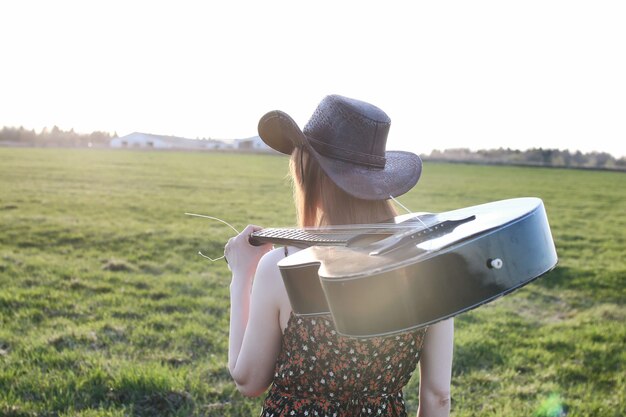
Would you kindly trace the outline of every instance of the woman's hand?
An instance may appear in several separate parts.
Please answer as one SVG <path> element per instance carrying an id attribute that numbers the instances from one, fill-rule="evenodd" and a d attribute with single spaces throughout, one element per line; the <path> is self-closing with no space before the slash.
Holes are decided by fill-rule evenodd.
<path id="1" fill-rule="evenodd" d="M 240 234 L 230 239 L 225 246 L 224 252 L 229 268 L 233 272 L 232 283 L 250 284 L 254 276 L 259 261 L 263 255 L 272 249 L 272 245 L 268 243 L 260 246 L 254 246 L 249 243 L 249 237 L 251 233 L 262 229 L 261 227 L 253 225 L 248 225 Z"/>

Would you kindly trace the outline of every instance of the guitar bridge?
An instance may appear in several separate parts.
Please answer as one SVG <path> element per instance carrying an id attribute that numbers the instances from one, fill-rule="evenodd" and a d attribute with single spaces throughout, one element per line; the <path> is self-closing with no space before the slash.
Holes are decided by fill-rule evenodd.
<path id="1" fill-rule="evenodd" d="M 406 245 L 411 244 L 418 244 L 427 240 L 447 234 L 454 230 L 457 226 L 473 220 L 477 217 L 473 215 L 466 218 L 455 220 L 447 220 L 426 228 L 415 228 L 402 233 L 392 235 L 380 241 L 373 245 L 377 248 L 369 252 L 370 256 L 378 256 L 386 254 Z"/>

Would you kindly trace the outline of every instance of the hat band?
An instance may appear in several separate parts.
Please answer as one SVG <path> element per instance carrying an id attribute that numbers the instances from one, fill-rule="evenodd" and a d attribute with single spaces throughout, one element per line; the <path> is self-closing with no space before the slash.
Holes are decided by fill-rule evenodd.
<path id="1" fill-rule="evenodd" d="M 386 158 L 377 155 L 367 154 L 355 151 L 337 147 L 315 139 L 307 135 L 307 138 L 311 146 L 319 153 L 327 157 L 353 163 L 384 169 L 386 162 Z"/>

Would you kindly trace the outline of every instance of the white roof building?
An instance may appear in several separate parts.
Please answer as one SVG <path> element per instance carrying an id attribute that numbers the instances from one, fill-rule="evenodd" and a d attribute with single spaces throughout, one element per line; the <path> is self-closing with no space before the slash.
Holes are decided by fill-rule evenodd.
<path id="1" fill-rule="evenodd" d="M 193 149 L 197 150 L 224 149 L 232 149 L 233 145 L 220 141 L 212 139 L 191 139 L 173 136 L 159 135 L 137 132 L 120 137 L 115 138 L 110 141 L 110 146 L 114 148 L 143 148 L 166 149 Z"/>
<path id="2" fill-rule="evenodd" d="M 228 140 L 202 139 L 191 139 L 172 136 L 159 135 L 137 132 L 112 139 L 109 143 L 112 148 L 140 148 L 165 149 L 204 150 L 228 150 L 251 151 L 261 152 L 268 151 L 273 151 L 262 140 L 259 136 L 255 136 L 243 139 Z"/>

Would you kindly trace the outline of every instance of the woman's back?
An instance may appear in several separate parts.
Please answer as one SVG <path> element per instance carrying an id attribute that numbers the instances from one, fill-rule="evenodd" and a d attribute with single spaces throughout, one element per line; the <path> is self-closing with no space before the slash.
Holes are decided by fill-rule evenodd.
<path id="1" fill-rule="evenodd" d="M 366 340 L 344 337 L 336 333 L 331 316 L 299 317 L 291 315 L 283 336 L 281 351 L 276 365 L 273 383 L 264 405 L 264 416 L 351 416 L 358 415 L 399 416 L 406 415 L 402 395 L 402 387 L 407 384 L 419 360 L 426 330 L 420 330 L 393 336 L 372 338 Z"/>

